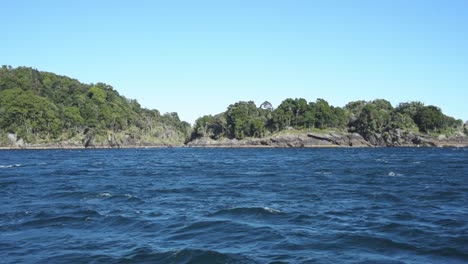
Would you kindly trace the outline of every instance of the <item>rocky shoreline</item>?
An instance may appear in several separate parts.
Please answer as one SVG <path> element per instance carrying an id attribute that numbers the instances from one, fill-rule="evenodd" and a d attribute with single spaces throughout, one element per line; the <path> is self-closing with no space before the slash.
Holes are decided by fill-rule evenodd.
<path id="1" fill-rule="evenodd" d="M 178 147 L 184 146 L 181 144 L 172 144 L 168 142 L 149 142 L 141 140 L 136 140 L 130 137 L 126 137 L 119 139 L 113 134 L 109 134 L 106 139 L 96 140 L 94 135 L 91 136 L 85 133 L 80 137 L 69 140 L 52 142 L 30 143 L 26 142 L 15 134 L 7 134 L 8 140 L 8 144 L 0 145 L 0 150 L 11 149 L 83 149 L 103 149 L 134 148 L 155 148 Z"/>
<path id="2" fill-rule="evenodd" d="M 113 144 L 110 140 L 108 144 L 85 144 L 65 142 L 61 142 L 38 144 L 26 144 L 21 141 L 13 141 L 9 146 L 0 146 L 0 149 L 101 149 L 134 148 L 159 148 L 182 147 L 207 148 L 323 148 L 346 147 L 468 147 L 468 136 L 461 134 L 449 137 L 443 136 L 435 137 L 424 134 L 418 134 L 409 132 L 397 131 L 391 134 L 374 134 L 367 137 L 367 139 L 357 133 L 327 132 L 329 133 L 304 133 L 280 135 L 274 135 L 269 137 L 259 138 L 249 138 L 240 140 L 223 138 L 223 139 L 216 140 L 206 137 L 193 140 L 185 144 L 157 144 L 145 142 L 141 142 L 130 144 Z"/>
<path id="3" fill-rule="evenodd" d="M 50 144 L 43 144 L 45 145 L 39 144 L 41 145 L 34 145 L 12 146 L 0 146 L 0 150 L 39 150 L 62 149 L 78 150 L 91 149 L 122 149 L 145 148 L 165 148 L 178 147 L 182 147 L 183 145 L 136 145 L 114 146 L 109 145 L 105 146 L 98 145 L 100 146 L 87 146 L 89 147 L 72 145 Z"/>
<path id="4" fill-rule="evenodd" d="M 298 148 L 343 147 L 468 147 L 468 137 L 464 135 L 460 135 L 448 138 L 436 138 L 427 135 L 408 133 L 397 136 L 399 137 L 384 135 L 373 135 L 366 139 L 358 133 L 339 133 L 331 132 L 329 133 L 306 133 L 294 135 L 285 135 L 262 138 L 253 138 L 240 140 L 232 139 L 225 139 L 215 140 L 208 138 L 197 139 L 186 144 L 187 147 L 203 147 L 242 148 L 266 147 L 273 148 Z"/>

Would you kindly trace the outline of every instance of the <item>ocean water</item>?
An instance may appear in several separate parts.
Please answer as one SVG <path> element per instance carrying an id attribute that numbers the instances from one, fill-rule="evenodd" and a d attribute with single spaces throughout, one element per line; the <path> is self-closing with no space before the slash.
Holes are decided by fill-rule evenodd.
<path id="1" fill-rule="evenodd" d="M 468 263 L 468 149 L 413 148 L 267 149 L 208 149 L 168 148 L 164 149 L 57 150 L 22 150 L 0 151 L 0 263 Z"/>

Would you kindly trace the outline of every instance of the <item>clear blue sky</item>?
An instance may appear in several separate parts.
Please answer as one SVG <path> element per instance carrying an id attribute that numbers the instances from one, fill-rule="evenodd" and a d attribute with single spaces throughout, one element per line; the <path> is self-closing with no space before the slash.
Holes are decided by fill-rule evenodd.
<path id="1" fill-rule="evenodd" d="M 395 104 L 415 100 L 439 106 L 445 113 L 468 121 L 468 1 L 392 0 L 368 1 L 364 0 L 320 1 L 307 0 L 233 1 L 81 1 L 16 0 L 2 2 L 0 6 L 1 28 L 0 65 L 27 66 L 72 77 L 86 83 L 106 82 L 125 96 L 137 100 L 145 107 L 167 112 L 177 111 L 182 119 L 191 122 L 201 115 L 221 113 L 230 104 L 240 100 L 252 100 L 259 104 L 266 100 L 276 106 L 284 99 L 301 97 L 313 102 L 317 98 L 324 98 L 333 105 L 342 106 L 353 100 L 383 98 Z"/>

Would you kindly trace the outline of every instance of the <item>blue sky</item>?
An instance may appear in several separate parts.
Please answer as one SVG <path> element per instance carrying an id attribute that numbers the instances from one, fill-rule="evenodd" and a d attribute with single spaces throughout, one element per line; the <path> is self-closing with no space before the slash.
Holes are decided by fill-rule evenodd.
<path id="1" fill-rule="evenodd" d="M 301 97 L 313 102 L 317 98 L 323 98 L 336 106 L 343 106 L 352 100 L 384 98 L 395 104 L 415 100 L 439 106 L 445 113 L 468 121 L 468 1 L 418 1 L 388 0 L 375 1 L 357 0 L 297 1 L 254 1 L 84 1 L 32 1 L 2 1 L 0 9 L 2 24 L 0 47 L 0 65 L 30 66 L 38 69 L 72 77 L 86 83 L 106 82 L 125 96 L 137 100 L 145 107 L 158 109 L 162 112 L 178 112 L 181 119 L 192 122 L 201 115 L 223 112 L 229 104 L 242 100 L 252 100 L 259 104 L 266 100 L 276 106 L 284 99 Z"/>

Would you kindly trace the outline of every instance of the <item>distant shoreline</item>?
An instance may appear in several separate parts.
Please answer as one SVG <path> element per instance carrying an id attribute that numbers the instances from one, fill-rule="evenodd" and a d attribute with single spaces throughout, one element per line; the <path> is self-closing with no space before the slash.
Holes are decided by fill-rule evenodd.
<path id="1" fill-rule="evenodd" d="M 71 144 L 67 142 L 62 143 L 58 142 L 52 143 L 26 144 L 20 144 L 5 146 L 0 146 L 0 150 L 19 150 L 23 149 L 27 150 L 74 149 L 82 150 L 87 149 L 126 149 L 171 148 L 175 147 L 182 148 L 351 148 L 396 147 L 468 147 L 468 137 L 464 135 L 449 137 L 435 137 L 427 134 L 403 133 L 396 134 L 391 142 L 384 140 L 382 135 L 375 134 L 367 139 L 358 133 L 336 132 L 330 131 L 328 132 L 313 132 L 287 133 L 272 135 L 267 137 L 257 138 L 231 139 L 227 138 L 213 139 L 209 137 L 205 137 L 189 141 L 185 144 L 171 144 L 167 143 L 156 144 L 148 142 L 138 142 L 135 144 L 114 144 L 111 142 L 97 142 L 86 145 L 82 144 Z"/>
<path id="2" fill-rule="evenodd" d="M 55 150 L 53 149 L 59 150 L 63 149 L 64 150 L 78 150 L 99 149 L 135 149 L 154 148 L 152 149 L 159 148 L 166 148 L 181 147 L 185 147 L 183 146 L 170 146 L 158 145 L 154 145 L 152 146 L 121 146 L 117 147 L 105 146 L 92 146 L 88 147 L 82 146 L 65 146 L 61 147 L 57 146 L 34 146 L 12 147 L 0 147 L 0 150 Z"/>
<path id="3" fill-rule="evenodd" d="M 432 146 L 422 146 L 418 145 L 408 146 L 410 145 L 404 146 L 348 146 L 326 145 L 293 146 L 288 146 L 284 147 L 274 146 L 246 145 L 239 146 L 231 145 L 233 146 L 221 145 L 197 146 L 176 145 L 172 146 L 132 146 L 110 147 L 106 146 L 84 147 L 69 147 L 36 147 L 32 146 L 28 147 L 0 147 L 0 151 L 17 150 L 19 151 L 24 150 L 106 150 L 129 149 L 167 149 L 174 148 L 197 149 L 330 149 L 341 148 L 345 149 L 352 148 L 468 148 L 468 144 L 444 144 L 446 145 Z"/>

